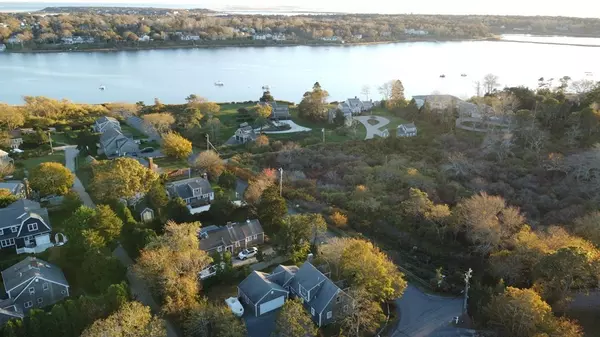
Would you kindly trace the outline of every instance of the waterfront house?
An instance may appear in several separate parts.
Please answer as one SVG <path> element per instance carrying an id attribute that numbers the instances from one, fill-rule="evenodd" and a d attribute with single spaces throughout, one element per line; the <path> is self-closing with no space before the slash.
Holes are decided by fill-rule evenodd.
<path id="1" fill-rule="evenodd" d="M 200 36 L 196 35 L 182 35 L 181 38 L 182 41 L 199 41 L 201 39 Z"/>
<path id="2" fill-rule="evenodd" d="M 240 124 L 239 128 L 236 130 L 235 135 L 235 140 L 239 143 L 244 144 L 246 143 L 255 141 L 257 137 L 256 133 L 252 127 L 247 123 L 246 122 L 241 124 Z"/>
<path id="3" fill-rule="evenodd" d="M 322 37 L 321 39 L 324 41 L 335 42 L 340 40 L 337 36 L 333 36 L 331 37 Z"/>
<path id="4" fill-rule="evenodd" d="M 317 326 L 322 327 L 344 317 L 349 313 L 354 301 L 349 295 L 307 260 L 301 267 L 280 265 L 274 269 L 272 273 L 253 272 L 243 281 L 238 285 L 238 295 L 240 299 L 252 313 L 257 317 L 282 307 L 287 299 L 291 297 L 301 298 L 303 305 Z"/>
<path id="5" fill-rule="evenodd" d="M 139 40 L 141 42 L 148 42 L 150 41 L 150 37 L 148 35 L 144 35 L 140 37 Z"/>
<path id="6" fill-rule="evenodd" d="M 25 199 L 21 199 L 0 210 L 0 244 L 2 248 L 14 247 L 17 254 L 28 253 L 40 253 L 55 245 L 50 241 L 51 229 L 47 208 L 42 208 L 38 202 Z"/>
<path id="7" fill-rule="evenodd" d="M 264 34 L 256 34 L 252 36 L 252 39 L 255 40 L 267 40 L 267 36 Z"/>
<path id="8" fill-rule="evenodd" d="M 414 123 L 410 123 L 408 124 L 402 124 L 397 127 L 397 137 L 413 137 L 417 135 L 417 128 L 415 124 Z"/>
<path id="9" fill-rule="evenodd" d="M 50 306 L 68 297 L 69 295 L 69 285 L 61 269 L 57 266 L 36 258 L 37 257 L 28 257 L 23 260 L 1 272 L 4 288 L 7 294 L 8 298 L 0 301 L 0 324 L 4 324 L 8 320 L 16 318 L 23 318 L 26 313 L 33 309 L 39 309 Z"/>
<path id="10" fill-rule="evenodd" d="M 103 117 L 98 118 L 95 122 L 93 127 L 95 132 L 102 133 L 109 129 L 109 128 L 114 129 L 121 131 L 121 129 L 120 124 L 118 120 L 112 117 L 103 116 Z"/>
<path id="11" fill-rule="evenodd" d="M 214 200 L 214 192 L 208 179 L 201 177 L 197 177 L 168 183 L 166 186 L 167 192 L 170 198 L 182 198 L 188 206 L 194 206 L 210 204 L 210 202 Z"/>
<path id="12" fill-rule="evenodd" d="M 258 219 L 254 219 L 238 223 L 229 222 L 224 226 L 209 226 L 201 229 L 199 233 L 199 240 L 200 249 L 210 254 L 215 253 L 220 253 L 228 251 L 233 254 L 247 248 L 263 244 L 264 242 L 264 231 Z"/>
<path id="13" fill-rule="evenodd" d="M 63 44 L 67 45 L 71 45 L 75 42 L 73 42 L 73 38 L 71 37 L 65 37 L 61 38 L 62 45 Z"/>
<path id="14" fill-rule="evenodd" d="M 285 35 L 280 33 L 281 34 L 274 34 L 272 37 L 273 40 L 276 41 L 284 41 L 286 40 L 286 36 Z"/>
<path id="15" fill-rule="evenodd" d="M 424 36 L 429 34 L 429 32 L 425 30 L 411 29 L 405 29 L 404 32 L 406 35 L 419 36 Z"/>
<path id="16" fill-rule="evenodd" d="M 10 132 L 10 147 L 13 149 L 18 149 L 23 143 L 22 131 L 18 129 L 17 129 Z"/>

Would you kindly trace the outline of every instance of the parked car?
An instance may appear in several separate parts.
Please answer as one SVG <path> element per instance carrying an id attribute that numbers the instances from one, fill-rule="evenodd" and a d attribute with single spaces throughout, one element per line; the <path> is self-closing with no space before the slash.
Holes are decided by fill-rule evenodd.
<path id="1" fill-rule="evenodd" d="M 216 267 L 213 265 L 212 265 L 207 268 L 201 271 L 200 270 L 199 276 L 200 280 L 204 280 L 213 276 L 216 274 Z"/>
<path id="2" fill-rule="evenodd" d="M 238 258 L 241 260 L 244 260 L 255 256 L 258 252 L 258 248 L 254 247 L 249 248 L 245 249 L 238 254 Z"/>
<path id="3" fill-rule="evenodd" d="M 143 149 L 142 148 L 141 153 L 151 153 L 155 151 L 154 148 L 150 147 L 147 147 Z"/>

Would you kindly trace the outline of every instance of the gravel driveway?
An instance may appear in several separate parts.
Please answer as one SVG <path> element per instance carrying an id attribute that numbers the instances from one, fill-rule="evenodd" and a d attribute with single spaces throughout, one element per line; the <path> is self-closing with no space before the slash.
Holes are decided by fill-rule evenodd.
<path id="1" fill-rule="evenodd" d="M 380 129 L 390 123 L 390 120 L 386 118 L 378 116 L 355 116 L 353 118 L 361 123 L 366 127 L 367 133 L 365 140 L 374 138 L 375 135 L 382 136 L 382 132 L 384 131 Z M 370 119 L 376 120 L 378 123 L 372 126 L 369 122 Z"/>

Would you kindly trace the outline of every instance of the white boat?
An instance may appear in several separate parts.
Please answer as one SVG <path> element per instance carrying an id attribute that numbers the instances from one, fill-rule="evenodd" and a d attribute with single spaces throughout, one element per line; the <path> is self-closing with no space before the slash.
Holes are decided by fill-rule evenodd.
<path id="1" fill-rule="evenodd" d="M 213 84 L 216 86 L 224 86 L 224 83 L 220 81 L 218 81 Z"/>
<path id="2" fill-rule="evenodd" d="M 104 85 L 101 85 L 99 88 L 99 90 L 103 91 L 107 89 L 106 88 Z"/>

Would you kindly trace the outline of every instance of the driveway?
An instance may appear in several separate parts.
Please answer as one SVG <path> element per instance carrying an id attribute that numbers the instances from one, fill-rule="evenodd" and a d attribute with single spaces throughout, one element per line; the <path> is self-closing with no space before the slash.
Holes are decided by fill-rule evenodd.
<path id="1" fill-rule="evenodd" d="M 305 132 L 311 131 L 312 129 L 300 126 L 293 121 L 291 120 L 283 120 L 278 122 L 281 124 L 285 124 L 289 125 L 292 129 L 281 131 L 262 131 L 262 133 L 269 134 L 284 134 L 288 133 Z M 256 132 L 260 132 L 260 129 L 255 129 Z"/>
<path id="2" fill-rule="evenodd" d="M 75 175 L 75 182 L 74 180 L 73 190 L 78 194 L 84 205 L 93 208 L 97 207 L 96 206 L 82 184 L 79 178 Z M 75 174 L 76 170 L 76 165 L 75 161 L 79 152 L 75 146 L 70 145 L 62 147 L 65 152 L 65 166 Z"/>
<path id="3" fill-rule="evenodd" d="M 245 307 L 245 313 L 243 318 L 246 324 L 247 332 L 247 337 L 267 337 L 271 335 L 275 328 L 275 324 L 277 316 L 280 310 L 275 310 L 266 314 L 256 317 L 253 315 L 249 309 Z"/>
<path id="4" fill-rule="evenodd" d="M 401 298 L 395 301 L 399 312 L 400 320 L 397 327 L 392 336 L 393 337 L 423 337 L 460 336 L 460 330 L 450 326 L 451 319 L 456 316 L 460 316 L 462 312 L 462 298 L 454 298 L 435 296 L 426 294 L 414 286 L 409 285 Z"/>
<path id="5" fill-rule="evenodd" d="M 375 135 L 382 136 L 382 132 L 384 131 L 380 129 L 390 123 L 390 120 L 386 118 L 378 116 L 355 116 L 353 118 L 361 123 L 366 127 L 367 133 L 365 140 L 374 138 Z M 368 121 L 372 119 L 377 121 L 377 124 L 371 125 Z"/>

